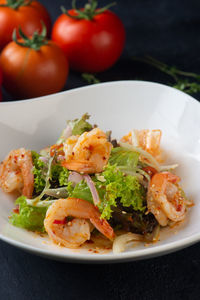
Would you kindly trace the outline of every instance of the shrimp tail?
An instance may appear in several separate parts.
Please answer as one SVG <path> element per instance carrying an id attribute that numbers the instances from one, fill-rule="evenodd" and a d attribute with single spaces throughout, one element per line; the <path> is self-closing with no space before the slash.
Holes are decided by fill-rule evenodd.
<path id="1" fill-rule="evenodd" d="M 85 160 L 79 161 L 72 160 L 70 161 L 64 161 L 62 162 L 62 166 L 70 170 L 73 170 L 78 172 L 91 173 L 91 168 L 92 170 L 95 166 L 95 164 L 93 162 Z"/>
<path id="2" fill-rule="evenodd" d="M 166 181 L 168 181 L 175 184 L 176 183 L 177 183 L 181 180 L 180 177 L 172 173 L 168 172 L 164 172 L 161 174 L 164 174 L 166 179 L 168 180 Z"/>
<path id="3" fill-rule="evenodd" d="M 115 236 L 114 232 L 112 228 L 109 224 L 105 219 L 102 219 L 98 218 L 100 219 L 94 218 L 96 219 L 91 218 L 90 220 L 93 225 L 105 236 L 109 239 L 112 240 L 113 240 Z"/>
<path id="4" fill-rule="evenodd" d="M 50 237 L 55 243 L 63 245 L 70 248 L 77 248 L 87 240 L 90 239 L 90 232 L 91 230 L 87 219 L 104 235 L 111 240 L 114 238 L 114 232 L 112 228 L 106 220 L 101 219 L 101 215 L 98 209 L 94 205 L 87 201 L 82 199 L 76 198 L 69 198 L 65 199 L 60 199 L 55 202 L 51 205 L 47 211 L 44 223 L 45 228 Z M 67 215 L 75 218 L 72 221 L 65 224 L 63 224 L 63 220 L 66 220 Z"/>

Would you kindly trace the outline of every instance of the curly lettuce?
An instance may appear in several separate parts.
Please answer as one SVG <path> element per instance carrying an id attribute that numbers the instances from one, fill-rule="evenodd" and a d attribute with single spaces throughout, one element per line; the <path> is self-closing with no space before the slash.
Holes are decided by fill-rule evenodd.
<path id="1" fill-rule="evenodd" d="M 60 165 L 52 165 L 51 170 L 51 185 L 55 186 L 53 187 L 57 186 L 61 187 L 63 186 L 67 186 L 68 182 L 69 171 L 67 169 Z"/>
<path id="2" fill-rule="evenodd" d="M 103 171 L 102 175 L 105 179 L 105 182 L 103 184 L 105 187 L 106 192 L 104 198 L 101 199 L 101 203 L 99 204 L 99 208 L 101 212 L 101 217 L 106 219 L 110 219 L 113 211 L 112 207 L 117 207 L 117 201 L 119 200 L 121 204 L 125 207 L 132 207 L 135 211 L 139 211 L 143 212 L 145 209 L 145 192 L 143 186 L 139 182 L 137 177 L 129 175 L 125 175 L 118 169 L 116 165 L 108 165 L 104 171 Z"/>
<path id="3" fill-rule="evenodd" d="M 33 169 L 34 179 L 34 191 L 36 194 L 41 193 L 45 186 L 45 182 L 46 172 L 45 163 L 39 159 L 40 155 L 37 152 L 33 151 L 32 152 Z"/>

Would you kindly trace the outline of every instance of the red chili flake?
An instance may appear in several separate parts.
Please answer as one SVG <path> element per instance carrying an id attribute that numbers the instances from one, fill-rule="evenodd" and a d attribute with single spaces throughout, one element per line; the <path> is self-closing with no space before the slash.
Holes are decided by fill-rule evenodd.
<path id="1" fill-rule="evenodd" d="M 176 208 L 177 211 L 181 211 L 182 207 L 181 203 L 180 205 L 179 203 Z"/>
<path id="2" fill-rule="evenodd" d="M 99 251 L 95 250 L 94 249 L 94 253 L 99 253 Z"/>
<path id="3" fill-rule="evenodd" d="M 57 154 L 61 155 L 64 155 L 63 147 L 63 143 L 62 143 L 58 145 L 56 145 L 56 144 L 51 146 L 50 149 L 50 155 L 51 157 L 55 155 L 55 154 L 59 155 Z"/>
<path id="4" fill-rule="evenodd" d="M 104 221 L 105 220 L 101 219 L 99 220 L 101 225 L 103 225 Z"/>
<path id="5" fill-rule="evenodd" d="M 63 220 L 54 220 L 53 224 L 66 224 L 66 218 Z"/>
<path id="6" fill-rule="evenodd" d="M 21 157 L 24 158 L 24 154 L 22 154 Z"/>
<path id="7" fill-rule="evenodd" d="M 17 207 L 13 209 L 13 212 L 17 214 L 19 214 L 19 207 Z"/>

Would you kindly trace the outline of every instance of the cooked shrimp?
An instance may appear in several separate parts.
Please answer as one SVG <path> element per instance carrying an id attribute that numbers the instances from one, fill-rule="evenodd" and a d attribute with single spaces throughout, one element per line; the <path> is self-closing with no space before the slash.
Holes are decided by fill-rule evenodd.
<path id="1" fill-rule="evenodd" d="M 147 197 L 147 202 L 148 210 L 153 214 L 161 226 L 166 226 L 169 220 L 176 222 L 183 220 L 185 216 L 186 210 L 185 204 L 179 188 L 178 188 L 177 184 L 180 180 L 179 177 L 169 172 L 165 172 L 161 173 L 156 173 L 152 178 L 149 185 Z"/>
<path id="2" fill-rule="evenodd" d="M 100 213 L 96 207 L 92 204 L 85 200 L 74 198 L 68 198 L 66 199 L 60 199 L 56 201 L 51 205 L 47 211 L 44 223 L 45 228 L 51 240 L 57 244 L 59 244 L 69 248 L 77 248 L 86 241 L 90 239 L 90 229 L 91 229 L 89 221 L 105 236 L 110 239 L 114 239 L 114 233 L 112 228 L 105 219 L 100 219 Z M 73 221 L 66 222 L 66 217 L 74 217 Z"/>
<path id="3" fill-rule="evenodd" d="M 21 148 L 16 150 L 12 150 L 1 164 L 0 167 L 0 187 L 6 192 L 18 191 L 22 192 L 23 195 L 29 198 L 31 198 L 34 186 L 34 176 L 32 172 L 33 165 L 31 151 Z"/>
<path id="4" fill-rule="evenodd" d="M 97 127 L 89 132 L 85 132 L 80 136 L 72 136 L 66 140 L 64 144 L 65 160 L 62 165 L 71 170 L 87 173 L 96 173 L 101 172 L 108 161 L 112 147 L 112 144 L 109 142 L 107 140 L 106 134 Z"/>
<path id="5" fill-rule="evenodd" d="M 121 139 L 121 142 L 123 142 L 131 144 L 136 147 L 140 147 L 144 150 L 151 154 L 152 156 L 157 157 L 160 153 L 160 144 L 161 134 L 162 134 L 161 130 L 133 130 Z"/>

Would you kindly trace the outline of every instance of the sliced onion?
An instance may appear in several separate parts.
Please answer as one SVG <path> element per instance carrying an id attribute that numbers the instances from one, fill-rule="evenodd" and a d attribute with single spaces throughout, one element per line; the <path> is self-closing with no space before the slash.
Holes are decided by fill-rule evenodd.
<path id="1" fill-rule="evenodd" d="M 167 171 L 172 170 L 178 167 L 178 164 L 174 164 L 170 165 L 162 165 L 159 167 L 159 171 Z"/>
<path id="2" fill-rule="evenodd" d="M 141 169 L 137 168 L 137 172 L 142 175 L 143 175 L 149 182 L 151 178 L 150 177 L 148 173 Z"/>
<path id="3" fill-rule="evenodd" d="M 140 174 L 135 171 L 137 170 L 131 170 L 126 168 L 122 166 L 118 166 L 118 169 L 122 172 L 128 175 L 134 176 L 138 177 L 138 180 L 142 181 L 143 179 L 143 175 Z"/>
<path id="4" fill-rule="evenodd" d="M 72 135 L 72 130 L 71 126 L 67 125 L 67 126 L 64 130 L 62 136 L 65 140 L 66 139 Z"/>
<path id="5" fill-rule="evenodd" d="M 138 139 L 137 135 L 136 130 L 132 130 L 132 145 L 136 147 L 138 147 L 139 146 Z"/>
<path id="6" fill-rule="evenodd" d="M 37 201 L 39 202 L 35 203 L 31 200 L 33 199 L 26 199 L 26 201 L 29 206 L 38 207 L 47 207 L 54 203 L 57 199 L 49 200 Z"/>
<path id="7" fill-rule="evenodd" d="M 125 250 L 127 243 L 135 241 L 137 242 L 139 241 L 143 241 L 143 236 L 138 234 L 135 234 L 130 232 L 116 237 L 113 243 L 113 253 L 115 253 L 115 254 L 123 252 Z"/>
<path id="8" fill-rule="evenodd" d="M 57 157 L 57 161 L 63 161 L 65 158 L 66 157 L 62 155 L 58 155 Z"/>
<path id="9" fill-rule="evenodd" d="M 52 197 L 60 199 L 58 198 L 67 198 L 68 196 L 68 192 L 66 188 L 67 187 L 62 187 L 64 188 L 49 189 L 45 189 L 45 194 Z"/>
<path id="10" fill-rule="evenodd" d="M 68 179 L 68 181 L 73 182 L 71 183 L 76 184 L 79 183 L 82 179 L 83 181 L 84 176 L 74 171 L 72 171 L 69 176 Z"/>
<path id="11" fill-rule="evenodd" d="M 49 157 L 40 156 L 39 158 L 42 162 L 47 163 L 49 159 L 47 158 Z"/>
<path id="12" fill-rule="evenodd" d="M 132 150 L 132 151 L 140 153 L 141 155 L 148 159 L 153 167 L 158 171 L 160 166 L 159 167 L 159 163 L 156 160 L 151 154 L 146 151 L 145 151 L 142 149 L 134 146 L 127 143 L 119 142 L 120 146 L 126 148 L 124 149 Z"/>
<path id="13" fill-rule="evenodd" d="M 72 130 L 71 126 L 67 125 L 67 127 L 62 131 L 61 135 L 57 141 L 56 144 L 58 145 L 62 143 L 68 138 L 72 135 Z"/>
<path id="14" fill-rule="evenodd" d="M 39 152 L 42 157 L 48 157 L 49 156 L 50 148 L 51 147 L 47 147 L 42 149 L 41 148 L 40 152 Z"/>
<path id="15" fill-rule="evenodd" d="M 86 179 L 87 184 L 90 189 L 93 199 L 94 204 L 95 206 L 99 204 L 100 203 L 100 199 L 94 183 L 89 175 L 84 175 L 85 181 Z"/>

